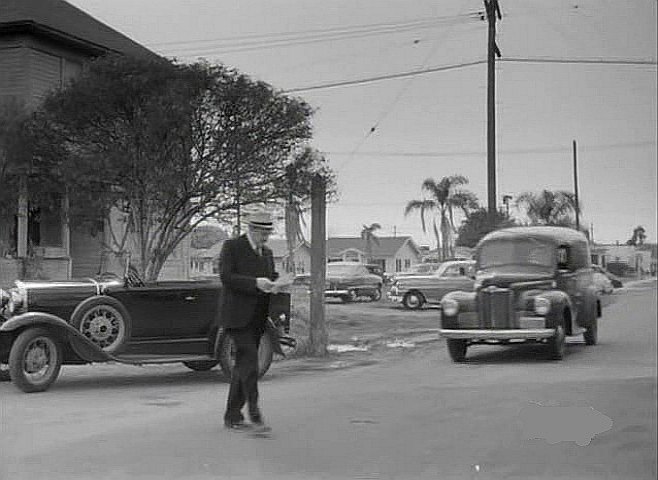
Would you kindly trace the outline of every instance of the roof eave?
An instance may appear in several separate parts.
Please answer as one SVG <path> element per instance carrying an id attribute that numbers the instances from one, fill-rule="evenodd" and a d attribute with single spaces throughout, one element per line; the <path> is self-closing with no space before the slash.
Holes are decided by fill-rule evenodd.
<path id="1" fill-rule="evenodd" d="M 66 33 L 61 31 L 30 20 L 19 21 L 0 23 L 0 35 L 5 34 L 27 33 L 39 37 L 50 39 L 74 49 L 79 50 L 93 56 L 99 56 L 112 53 L 125 55 L 128 53 L 118 51 L 105 46 L 94 43 Z M 156 54 L 145 48 L 143 54 L 145 56 L 151 53 L 155 58 Z"/>

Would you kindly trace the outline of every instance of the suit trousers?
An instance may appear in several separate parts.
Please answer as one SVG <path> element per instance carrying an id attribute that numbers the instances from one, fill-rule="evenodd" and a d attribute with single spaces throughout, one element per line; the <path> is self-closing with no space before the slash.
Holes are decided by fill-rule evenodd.
<path id="1" fill-rule="evenodd" d="M 261 338 L 264 332 L 264 327 L 258 322 L 253 321 L 245 327 L 227 329 L 227 333 L 232 337 L 235 345 L 235 364 L 231 376 L 231 380 L 224 419 L 225 422 L 234 423 L 243 421 L 244 417 L 240 411 L 247 403 L 250 420 L 255 423 L 261 423 L 262 419 L 258 404 L 259 393 L 258 388 L 259 365 L 258 358 L 258 349 Z"/>

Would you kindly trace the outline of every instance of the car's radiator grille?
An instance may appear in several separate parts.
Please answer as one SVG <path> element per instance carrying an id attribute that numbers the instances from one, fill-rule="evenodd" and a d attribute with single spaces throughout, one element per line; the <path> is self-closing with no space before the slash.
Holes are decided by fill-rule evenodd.
<path id="1" fill-rule="evenodd" d="M 505 329 L 512 328 L 512 293 L 510 289 L 506 289 L 495 287 L 486 287 L 479 292 L 478 297 L 478 301 L 479 323 L 481 328 Z"/>

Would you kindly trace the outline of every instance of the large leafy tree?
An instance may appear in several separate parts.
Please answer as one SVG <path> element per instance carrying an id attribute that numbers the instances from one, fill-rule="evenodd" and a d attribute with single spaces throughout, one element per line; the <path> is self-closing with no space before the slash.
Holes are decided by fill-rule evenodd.
<path id="1" fill-rule="evenodd" d="M 543 190 L 540 192 L 525 192 L 517 196 L 516 203 L 517 207 L 524 210 L 532 225 L 541 225 L 566 226 L 570 227 L 574 225 L 574 215 L 576 210 L 575 195 L 567 191 L 561 191 Z"/>
<path id="2" fill-rule="evenodd" d="M 369 225 L 364 224 L 360 233 L 361 239 L 363 240 L 365 247 L 365 251 L 368 263 L 372 261 L 372 256 L 373 244 L 379 245 L 379 239 L 375 232 L 381 229 L 381 225 L 378 223 L 372 223 Z"/>
<path id="3" fill-rule="evenodd" d="M 444 177 L 437 183 L 433 178 L 427 178 L 423 183 L 421 188 L 429 197 L 422 200 L 411 200 L 406 206 L 404 212 L 405 216 L 414 211 L 419 211 L 423 232 L 427 231 L 426 215 L 430 214 L 432 229 L 441 253 L 441 259 L 450 257 L 451 241 L 452 235 L 455 230 L 455 224 L 454 220 L 456 211 L 460 211 L 467 215 L 472 210 L 478 208 L 478 202 L 475 194 L 461 187 L 468 184 L 468 179 L 460 174 Z"/>
<path id="4" fill-rule="evenodd" d="M 123 222 L 119 228 L 112 230 L 109 248 L 120 254 L 129 249 L 137 252 L 137 266 L 148 280 L 155 279 L 167 258 L 184 237 L 205 219 L 234 217 L 240 206 L 266 200 L 276 194 L 272 180 L 282 177 L 287 159 L 293 149 L 310 137 L 312 109 L 303 101 L 283 95 L 270 86 L 224 66 L 201 63 L 183 65 L 164 59 L 149 60 L 109 56 L 93 62 L 65 88 L 46 99 L 34 122 L 35 163 L 42 173 L 67 190 L 71 200 L 73 223 L 92 225 L 118 211 Z"/>
<path id="5" fill-rule="evenodd" d="M 458 230 L 458 236 L 455 245 L 472 248 L 487 234 L 497 229 L 510 227 L 516 225 L 515 221 L 509 217 L 508 213 L 496 211 L 493 217 L 486 208 L 479 208 L 469 213 L 467 217 L 462 223 Z"/>

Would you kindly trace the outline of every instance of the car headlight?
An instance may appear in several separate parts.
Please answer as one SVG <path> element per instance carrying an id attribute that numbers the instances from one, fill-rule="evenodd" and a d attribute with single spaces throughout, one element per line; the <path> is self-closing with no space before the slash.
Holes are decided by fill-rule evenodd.
<path id="1" fill-rule="evenodd" d="M 550 310 L 551 306 L 550 300 L 546 298 L 541 296 L 534 297 L 534 310 L 537 315 L 544 316 L 548 314 Z"/>
<path id="2" fill-rule="evenodd" d="M 457 314 L 459 310 L 459 303 L 453 299 L 449 298 L 441 300 L 442 311 L 444 315 L 449 316 L 453 316 Z"/>
<path id="3" fill-rule="evenodd" d="M 9 296 L 9 299 L 6 305 L 7 310 L 10 315 L 13 315 L 21 311 L 24 305 L 25 301 L 23 294 L 18 290 L 11 289 Z"/>

